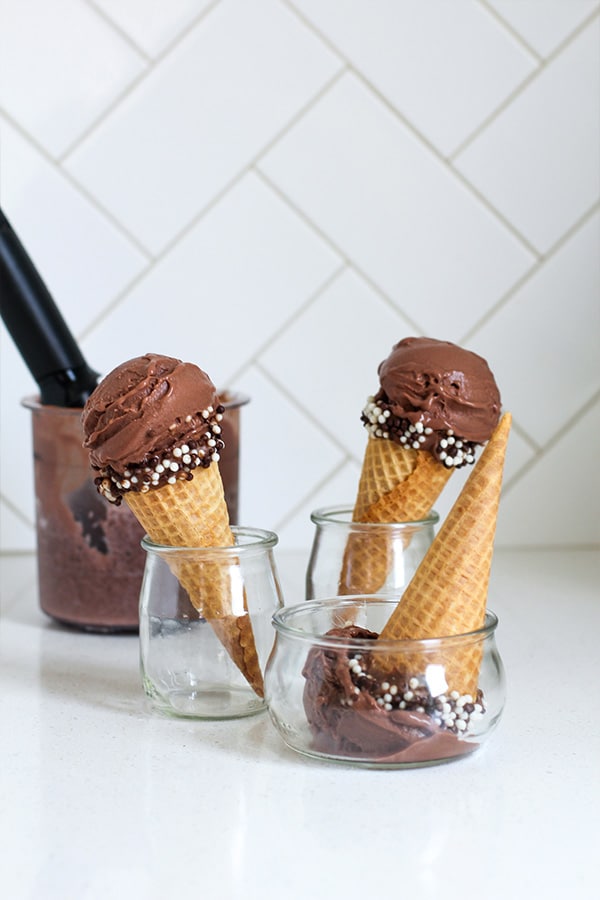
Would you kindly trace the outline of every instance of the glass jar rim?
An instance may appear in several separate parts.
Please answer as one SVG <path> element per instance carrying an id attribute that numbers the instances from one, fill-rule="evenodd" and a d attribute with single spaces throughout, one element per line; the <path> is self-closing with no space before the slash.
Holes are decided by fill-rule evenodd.
<path id="1" fill-rule="evenodd" d="M 234 409 L 248 404 L 251 398 L 248 394 L 231 389 L 224 388 L 222 391 L 217 391 L 220 403 L 227 409 Z"/>
<path id="2" fill-rule="evenodd" d="M 22 406 L 35 412 L 42 411 L 49 415 L 56 415 L 77 417 L 81 417 L 82 411 L 82 407 L 74 407 L 58 406 L 50 404 L 42 404 L 39 395 L 29 395 L 22 398 L 20 402 Z"/>
<path id="3" fill-rule="evenodd" d="M 208 557 L 213 556 L 217 553 L 220 557 L 227 557 L 238 558 L 240 554 L 247 555 L 274 548 L 278 543 L 279 539 L 275 532 L 248 526 L 231 525 L 230 527 L 236 542 L 230 546 L 214 547 L 173 546 L 160 544 L 152 541 L 147 534 L 141 539 L 141 545 L 144 550 L 164 557 L 191 554 Z M 239 543 L 239 539 L 247 539 L 245 543 Z"/>
<path id="4" fill-rule="evenodd" d="M 483 627 L 465 633 L 418 639 L 381 639 L 357 638 L 328 635 L 320 631 L 311 631 L 294 626 L 290 620 L 324 609 L 350 610 L 360 604 L 361 608 L 371 604 L 385 605 L 390 607 L 390 612 L 398 605 L 398 598 L 391 599 L 374 595 L 349 595 L 349 596 L 306 601 L 292 606 L 285 606 L 273 615 L 272 623 L 277 632 L 288 637 L 320 648 L 341 649 L 366 652 L 374 650 L 401 653 L 405 653 L 442 647 L 449 648 L 460 644 L 481 642 L 494 633 L 498 624 L 498 618 L 492 610 L 486 609 Z"/>
<path id="5" fill-rule="evenodd" d="M 436 525 L 439 521 L 439 515 L 435 510 L 431 510 L 429 514 L 422 519 L 388 523 L 376 522 L 352 522 L 353 505 L 349 504 L 343 504 L 318 508 L 310 514 L 311 521 L 316 525 L 339 525 L 350 526 L 357 531 L 381 528 L 402 530 Z"/>

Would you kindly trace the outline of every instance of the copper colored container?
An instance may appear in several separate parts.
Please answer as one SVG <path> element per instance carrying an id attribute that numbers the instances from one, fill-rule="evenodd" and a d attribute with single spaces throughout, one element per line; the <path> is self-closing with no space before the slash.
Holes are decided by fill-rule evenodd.
<path id="1" fill-rule="evenodd" d="M 137 632 L 139 620 L 138 606 L 145 556 L 140 544 L 144 532 L 125 503 L 118 507 L 104 500 L 96 491 L 87 453 L 82 446 L 81 409 L 41 405 L 37 397 L 23 399 L 23 405 L 32 411 L 39 599 L 41 609 L 55 620 L 81 629 L 100 632 Z M 227 393 L 221 398 L 226 410 L 223 422 L 224 449 L 220 465 L 231 521 L 237 524 L 239 489 L 240 408 L 250 401 L 246 395 Z"/>

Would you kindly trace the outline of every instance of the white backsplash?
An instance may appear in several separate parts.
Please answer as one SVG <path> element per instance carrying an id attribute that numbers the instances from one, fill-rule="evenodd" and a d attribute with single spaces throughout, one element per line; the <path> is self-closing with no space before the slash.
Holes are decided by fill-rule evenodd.
<path id="1" fill-rule="evenodd" d="M 0 0 L 0 202 L 49 286 L 91 365 L 105 372 L 125 359 L 151 350 L 195 361 L 222 387 L 236 387 L 253 397 L 243 412 L 242 521 L 279 532 L 282 548 L 309 548 L 312 508 L 353 500 L 366 438 L 358 417 L 364 400 L 376 387 L 376 367 L 399 338 L 416 333 L 456 341 L 486 356 L 514 419 L 497 539 L 499 546 L 589 546 L 600 541 L 600 9 L 595 0 L 113 0 Z M 30 422 L 19 401 L 36 387 L 3 326 L 0 331 L 0 550 L 26 550 L 35 547 Z M 438 508 L 444 516 L 465 477 L 457 472 Z"/>

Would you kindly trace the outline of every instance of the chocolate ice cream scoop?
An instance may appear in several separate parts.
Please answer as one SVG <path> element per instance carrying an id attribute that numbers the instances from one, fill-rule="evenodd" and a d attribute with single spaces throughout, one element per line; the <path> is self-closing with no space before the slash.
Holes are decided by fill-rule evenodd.
<path id="1" fill-rule="evenodd" d="M 488 364 L 482 357 L 453 343 L 429 338 L 409 337 L 396 344 L 387 358 L 379 365 L 380 390 L 369 401 L 363 413 L 363 422 L 374 437 L 384 437 L 413 449 L 430 450 L 439 460 L 447 465 L 458 467 L 474 461 L 474 447 L 487 441 L 499 420 L 501 407 L 500 393 Z"/>
<path id="2" fill-rule="evenodd" d="M 444 697 L 434 699 L 425 685 L 416 678 L 407 680 L 403 672 L 389 672 L 382 678 L 377 676 L 377 660 L 372 660 L 368 651 L 357 654 L 341 649 L 314 647 L 309 653 L 302 673 L 306 680 L 303 696 L 303 705 L 312 735 L 314 750 L 328 755 L 391 763 L 414 763 L 463 755 L 474 751 L 478 745 L 460 739 L 454 720 L 443 712 L 457 701 Z M 351 641 L 357 639 L 376 642 L 378 634 L 359 626 L 350 625 L 329 630 L 326 637 Z M 471 714 L 475 715 L 475 702 L 468 707 L 460 706 L 469 710 L 462 722 L 465 728 Z M 477 710 L 484 708 L 478 703 Z"/>
<path id="3" fill-rule="evenodd" d="M 98 486 L 107 499 L 117 503 L 126 491 L 143 492 L 189 477 L 196 466 L 208 466 L 212 460 L 218 460 L 223 444 L 221 437 L 222 408 L 215 388 L 208 375 L 196 365 L 158 354 L 146 354 L 123 363 L 111 372 L 95 389 L 83 410 L 84 447 L 88 450 L 91 464 L 99 473 Z"/>

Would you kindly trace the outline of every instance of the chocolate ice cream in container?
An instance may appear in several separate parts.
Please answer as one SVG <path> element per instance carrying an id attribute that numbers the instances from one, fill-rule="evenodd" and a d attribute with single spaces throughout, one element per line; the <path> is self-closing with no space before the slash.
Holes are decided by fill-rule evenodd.
<path id="1" fill-rule="evenodd" d="M 153 546 L 188 548 L 211 547 L 231 547 L 234 543 L 218 464 L 223 447 L 222 426 L 224 410 L 210 377 L 195 364 L 159 354 L 150 353 L 124 362 L 103 379 L 85 405 L 82 418 L 85 440 L 98 491 L 111 504 L 126 503 L 139 521 Z M 227 573 L 215 563 L 202 567 L 180 560 L 171 562 L 174 573 L 193 604 L 210 624 L 236 665 L 259 698 L 263 693 L 263 680 L 250 619 L 244 596 L 232 597 Z"/>
<path id="2" fill-rule="evenodd" d="M 364 416 L 374 432 L 369 442 L 402 446 L 410 440 L 412 454 L 425 454 L 446 471 L 471 463 L 471 472 L 447 517 L 401 596 L 378 595 L 374 592 L 314 600 L 281 611 L 274 616 L 277 638 L 267 671 L 267 698 L 273 721 L 287 744 L 302 753 L 357 765 L 398 768 L 437 764 L 469 755 L 486 741 L 500 719 L 504 703 L 504 671 L 495 640 L 497 617 L 486 605 L 506 448 L 511 425 L 510 413 L 500 416 L 500 397 L 486 362 L 474 355 L 467 357 L 472 367 L 464 367 L 462 381 L 457 370 L 444 364 L 444 375 L 427 361 L 427 340 L 418 339 L 400 343 L 380 369 L 382 391 L 370 403 Z M 451 345 L 432 342 L 433 361 L 456 354 Z M 378 546 L 371 546 L 373 571 L 388 561 L 378 559 Z M 488 441 L 477 460 L 470 460 L 476 445 Z M 467 408 L 473 408 L 474 426 L 469 426 Z M 392 441 L 388 435 L 393 432 L 407 441 Z M 409 402 L 399 400 L 398 387 Z M 446 463 L 448 446 L 453 462 Z"/>

